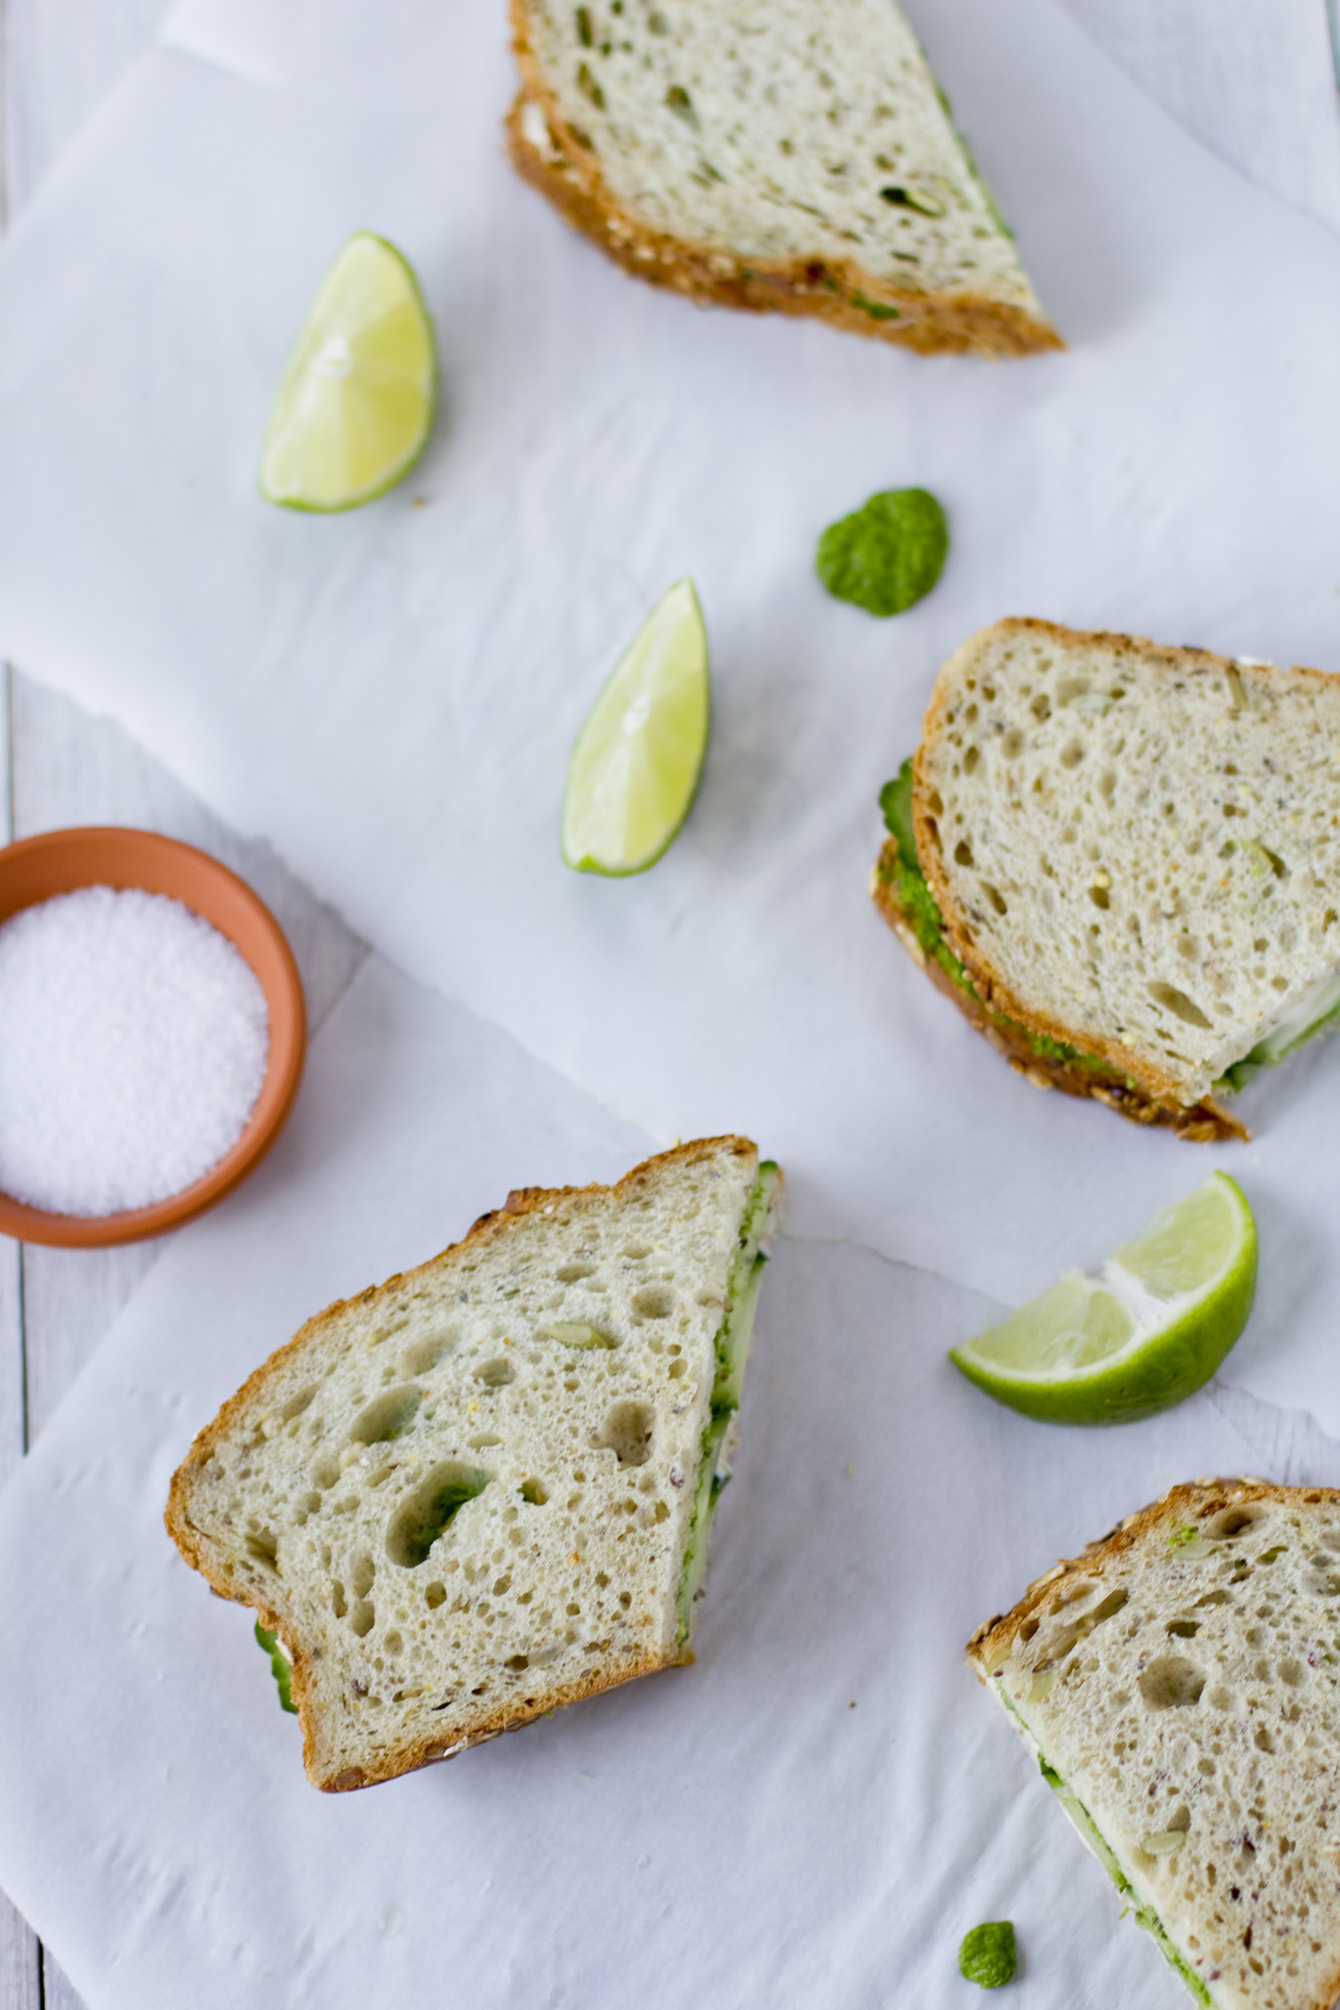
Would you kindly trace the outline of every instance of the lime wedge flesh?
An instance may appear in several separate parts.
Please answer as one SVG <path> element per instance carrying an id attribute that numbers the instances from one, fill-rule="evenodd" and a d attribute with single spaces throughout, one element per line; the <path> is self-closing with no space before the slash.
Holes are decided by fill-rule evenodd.
<path id="1" fill-rule="evenodd" d="M 1043 1420 L 1079 1424 L 1134 1421 L 1180 1402 L 1214 1374 L 1246 1324 L 1254 1296 L 1258 1255 L 1256 1229 L 1247 1201 L 1231 1178 L 1217 1172 L 1185 1199 L 1157 1215 L 1141 1234 L 1116 1249 L 1096 1279 L 1074 1270 L 998 1325 L 951 1351 L 950 1357 L 969 1379 L 1008 1406 Z"/>
<path id="2" fill-rule="evenodd" d="M 603 689 L 580 734 L 569 765 L 561 832 L 562 858 L 572 869 L 622 877 L 645 870 L 663 855 L 685 821 L 699 783 L 710 729 L 710 676 L 706 630 L 694 585 L 687 579 L 672 587 L 655 607 Z"/>
<path id="3" fill-rule="evenodd" d="M 301 510 L 331 512 L 349 509 L 384 493 L 403 477 L 422 454 L 432 430 L 438 392 L 433 327 L 412 269 L 392 244 L 363 231 L 349 240 L 322 281 L 283 377 L 271 415 L 262 458 L 260 488 L 268 501 Z"/>
<path id="4" fill-rule="evenodd" d="M 1252 1220 L 1247 1204 L 1234 1183 L 1222 1175 L 1212 1179 L 1173 1208 L 1163 1211 L 1133 1240 L 1117 1248 L 1111 1260 L 1138 1279 L 1152 1295 L 1161 1300 L 1172 1300 L 1185 1293 L 1199 1291 L 1231 1267 L 1243 1239 L 1243 1219 L 1249 1227 Z"/>

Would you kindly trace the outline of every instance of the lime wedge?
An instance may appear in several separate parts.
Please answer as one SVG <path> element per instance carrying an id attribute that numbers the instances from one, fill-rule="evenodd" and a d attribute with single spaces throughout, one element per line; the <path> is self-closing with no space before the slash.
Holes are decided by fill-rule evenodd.
<path id="1" fill-rule="evenodd" d="M 624 877 L 646 870 L 663 855 L 685 822 L 699 783 L 710 728 L 710 683 L 707 635 L 693 581 L 685 579 L 670 589 L 655 607 L 606 684 L 580 734 L 569 765 L 561 834 L 562 857 L 573 869 Z"/>
<path id="2" fill-rule="evenodd" d="M 1156 1216 L 1139 1236 L 1115 1250 L 1096 1279 L 1075 1270 L 999 1324 L 952 1351 L 950 1357 L 968 1378 L 1001 1402 L 1041 1420 L 1075 1424 L 1130 1422 L 1172 1406 L 1201 1386 L 1217 1369 L 1245 1326 L 1254 1296 L 1259 1256 L 1252 1210 L 1235 1182 L 1217 1172 L 1192 1194 Z"/>
<path id="3" fill-rule="evenodd" d="M 362 231 L 350 239 L 324 277 L 286 369 L 269 421 L 260 474 L 261 494 L 271 502 L 306 511 L 331 512 L 349 509 L 383 494 L 406 474 L 425 449 L 432 428 L 436 404 L 437 372 L 432 325 L 413 271 L 398 251 L 382 238 Z"/>

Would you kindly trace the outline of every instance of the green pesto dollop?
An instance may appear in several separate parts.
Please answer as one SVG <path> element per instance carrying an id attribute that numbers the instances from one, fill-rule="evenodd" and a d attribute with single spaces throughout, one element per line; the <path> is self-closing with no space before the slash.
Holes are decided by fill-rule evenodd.
<path id="1" fill-rule="evenodd" d="M 969 1931 L 961 1943 L 958 1956 L 959 1968 L 964 1978 L 984 1988 L 995 1988 L 1008 1983 L 1016 1972 L 1017 1960 L 1015 1933 L 1011 1921 L 998 1921 L 980 1924 Z"/>
<path id="2" fill-rule="evenodd" d="M 860 606 L 878 617 L 889 617 L 906 610 L 930 592 L 940 577 L 948 548 L 948 527 L 942 506 L 928 491 L 915 487 L 874 493 L 860 509 L 828 526 L 819 537 L 815 563 L 819 579 L 833 596 Z"/>
<path id="3" fill-rule="evenodd" d="M 291 1665 L 279 1645 L 276 1633 L 256 1622 L 254 1631 L 257 1642 L 270 1658 L 271 1668 L 278 1690 L 281 1709 L 297 1715 L 297 1707 L 291 1699 Z"/>

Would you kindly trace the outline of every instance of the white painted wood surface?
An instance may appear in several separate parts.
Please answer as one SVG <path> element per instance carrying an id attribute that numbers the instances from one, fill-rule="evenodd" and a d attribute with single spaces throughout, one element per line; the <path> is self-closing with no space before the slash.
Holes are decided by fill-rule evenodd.
<path id="1" fill-rule="evenodd" d="M 1328 0 L 1064 0 L 1090 33 L 1208 145 L 1251 175 L 1340 226 L 1340 121 L 1326 24 Z M 279 915 L 299 960 L 314 1026 L 334 1002 L 366 953 L 364 946 L 288 874 L 273 853 L 228 831 L 112 723 L 96 720 L 9 668 L 0 667 L 0 840 L 70 823 L 129 823 L 165 831 L 214 852 L 250 880 Z M 0 205 L 6 224 L 27 204 L 56 160 L 129 63 L 151 42 L 170 0 L 0 0 L 3 31 L 3 171 Z M 109 1252 L 61 1252 L 0 1241 L 0 1488 L 43 1427 L 82 1365 L 160 1252 L 155 1243 Z M 1214 1398 L 1257 1453 L 1260 1470 L 1278 1479 L 1340 1478 L 1338 1449 L 1306 1417 L 1281 1413 L 1238 1392 L 1222 1390 Z M 0 1893 L 0 2010 L 80 2010 L 80 2002 L 58 1965 Z M 1225 34 L 1259 37 L 1276 103 L 1288 92 L 1298 109 L 1292 136 L 1262 114 L 1263 79 L 1225 61 Z"/>

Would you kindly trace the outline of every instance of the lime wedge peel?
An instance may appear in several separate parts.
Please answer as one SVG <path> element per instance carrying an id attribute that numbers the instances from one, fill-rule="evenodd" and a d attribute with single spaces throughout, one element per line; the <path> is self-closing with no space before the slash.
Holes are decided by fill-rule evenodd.
<path id="1" fill-rule="evenodd" d="M 268 501 L 298 510 L 326 513 L 348 510 L 380 496 L 401 480 L 421 456 L 431 435 L 437 404 L 438 375 L 433 327 L 415 275 L 397 248 L 371 232 L 358 232 L 348 241 L 323 279 L 286 368 L 272 410 L 262 457 L 259 489 Z"/>
<path id="2" fill-rule="evenodd" d="M 1218 1368 L 1245 1326 L 1254 1298 L 1258 1259 L 1257 1233 L 1250 1207 L 1234 1180 L 1217 1172 L 1185 1199 L 1160 1213 L 1139 1236 L 1115 1250 L 1095 1278 L 1075 1270 L 993 1328 L 952 1350 L 949 1357 L 971 1381 L 1004 1404 L 1044 1421 L 1085 1425 L 1134 1421 L 1172 1406 L 1199 1388 Z"/>
<path id="3" fill-rule="evenodd" d="M 570 761 L 562 818 L 561 849 L 564 862 L 574 869 L 613 877 L 643 872 L 663 856 L 688 817 L 700 780 L 710 731 L 710 671 L 706 629 L 694 584 L 685 578 L 669 590 L 652 611 L 601 692 L 579 736 Z"/>

